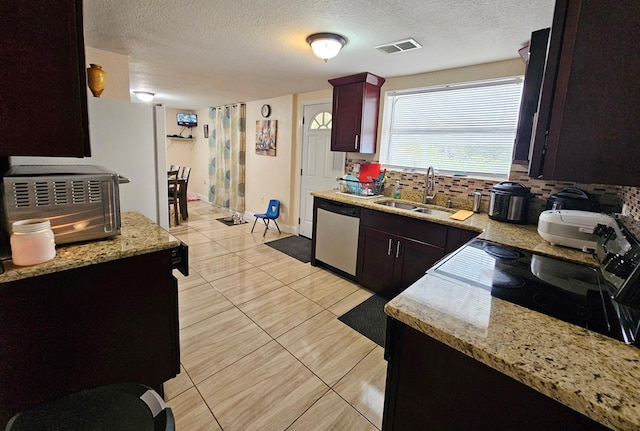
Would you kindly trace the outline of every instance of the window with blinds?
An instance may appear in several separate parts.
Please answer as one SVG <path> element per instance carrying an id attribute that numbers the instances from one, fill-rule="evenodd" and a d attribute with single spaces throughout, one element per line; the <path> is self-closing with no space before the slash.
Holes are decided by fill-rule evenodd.
<path id="1" fill-rule="evenodd" d="M 390 169 L 425 169 L 432 165 L 438 172 L 443 173 L 507 177 L 510 169 L 523 83 L 523 77 L 475 82 L 409 90 L 386 92 L 380 155 L 380 162 Z"/>

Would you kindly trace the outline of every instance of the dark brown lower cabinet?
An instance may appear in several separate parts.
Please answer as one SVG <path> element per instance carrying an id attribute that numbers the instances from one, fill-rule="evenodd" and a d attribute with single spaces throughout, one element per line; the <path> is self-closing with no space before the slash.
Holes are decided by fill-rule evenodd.
<path id="1" fill-rule="evenodd" d="M 367 209 L 362 209 L 361 214 L 358 249 L 357 278 L 361 285 L 386 297 L 392 298 L 423 276 L 427 270 L 443 257 L 477 235 L 479 233 L 451 227 L 423 220 Z"/>
<path id="2" fill-rule="evenodd" d="M 171 271 L 171 250 L 165 250 L 7 283 L 0 284 L 0 400 L 0 428 L 16 412 L 72 392 L 104 384 L 119 382 L 133 382 L 145 384 L 162 394 L 162 383 L 179 374 L 179 347 L 177 282 Z"/>
<path id="3" fill-rule="evenodd" d="M 608 430 L 604 426 L 521 383 L 396 320 L 389 318 L 385 354 L 388 364 L 382 431 L 408 431 L 423 430 L 452 431 L 467 430 L 482 431 L 517 430 L 522 431 L 559 430 Z"/>

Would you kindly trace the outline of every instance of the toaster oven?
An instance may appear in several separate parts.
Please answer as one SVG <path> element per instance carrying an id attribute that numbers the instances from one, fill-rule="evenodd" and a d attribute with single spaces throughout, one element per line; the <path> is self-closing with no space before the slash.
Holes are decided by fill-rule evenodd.
<path id="1" fill-rule="evenodd" d="M 104 238 L 120 234 L 121 222 L 119 191 L 119 184 L 129 180 L 101 166 L 89 165 L 18 165 L 10 168 L 3 177 L 3 189 L 4 213 L 2 226 L 10 235 L 12 223 L 19 220 L 38 218 L 44 218 L 50 221 L 56 244 L 60 244 Z"/>

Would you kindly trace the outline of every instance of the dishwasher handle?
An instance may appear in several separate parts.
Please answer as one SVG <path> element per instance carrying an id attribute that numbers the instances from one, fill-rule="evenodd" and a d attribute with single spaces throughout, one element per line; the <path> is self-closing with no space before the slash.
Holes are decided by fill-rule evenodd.
<path id="1" fill-rule="evenodd" d="M 322 200 L 318 202 L 317 207 L 318 209 L 322 209 L 331 212 L 350 217 L 359 218 L 360 216 L 360 207 L 355 206 L 338 202 L 331 202 Z"/>

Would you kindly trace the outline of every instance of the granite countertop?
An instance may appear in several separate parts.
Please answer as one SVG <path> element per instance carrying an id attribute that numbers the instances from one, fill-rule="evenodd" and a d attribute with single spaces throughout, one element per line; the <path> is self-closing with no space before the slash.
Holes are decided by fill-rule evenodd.
<path id="1" fill-rule="evenodd" d="M 527 385 L 573 409 L 613 429 L 630 430 L 640 429 L 640 349 L 491 296 L 489 292 L 456 283 L 445 283 L 426 275 L 387 304 L 384 309 L 388 315 L 429 336 Z M 311 194 L 318 197 L 356 205 L 362 207 L 398 214 L 480 232 L 479 238 L 485 239 L 540 254 L 594 266 L 595 262 L 590 255 L 577 250 L 551 245 L 539 236 L 535 225 L 517 225 L 490 220 L 486 214 L 475 214 L 463 222 L 455 221 L 448 218 L 415 213 L 375 204 L 387 198 L 358 198 L 330 191 Z"/>
<path id="2" fill-rule="evenodd" d="M 313 196 L 375 210 L 433 222 L 450 226 L 479 232 L 479 238 L 506 245 L 539 254 L 588 265 L 594 267 L 598 265 L 591 255 L 582 251 L 560 246 L 552 245 L 538 235 L 536 225 L 522 225 L 497 221 L 491 219 L 484 213 L 475 214 L 463 221 L 451 220 L 448 215 L 418 213 L 378 204 L 377 202 L 391 199 L 387 197 L 369 198 L 332 191 L 325 191 L 321 192 L 311 192 Z M 447 209 L 432 205 L 426 205 L 430 207 L 442 209 L 455 213 L 456 209 Z M 396 199 L 396 201 L 416 204 L 416 202 Z"/>
<path id="3" fill-rule="evenodd" d="M 90 265 L 176 247 L 181 242 L 155 223 L 140 213 L 136 212 L 127 212 L 122 214 L 122 223 L 121 234 L 110 238 L 77 243 L 60 245 L 56 247 L 56 256 L 53 260 L 36 265 L 23 267 L 13 265 L 10 260 L 4 261 L 5 271 L 0 277 L 0 283 L 4 283 Z"/>

